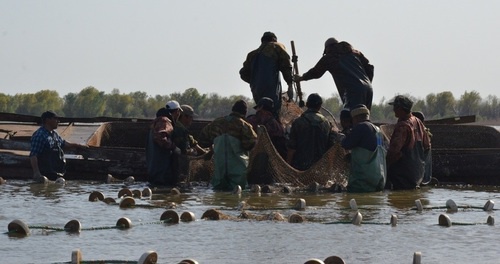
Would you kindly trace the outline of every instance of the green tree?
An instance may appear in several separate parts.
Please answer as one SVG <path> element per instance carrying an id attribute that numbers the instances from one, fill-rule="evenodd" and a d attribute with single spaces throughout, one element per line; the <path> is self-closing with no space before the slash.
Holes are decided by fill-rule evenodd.
<path id="1" fill-rule="evenodd" d="M 89 86 L 80 91 L 80 93 L 76 97 L 76 99 L 74 103 L 71 107 L 73 113 L 77 113 L 77 117 L 94 117 L 103 116 L 104 111 L 106 104 L 106 100 L 105 93 L 98 91 L 95 87 Z"/>
<path id="2" fill-rule="evenodd" d="M 0 94 L 0 112 L 8 112 L 6 113 L 12 112 L 15 110 L 10 107 L 11 100 L 12 102 L 11 96 L 1 93 Z"/>
<path id="3" fill-rule="evenodd" d="M 481 101 L 481 97 L 478 92 L 474 91 L 468 92 L 466 91 L 461 97 L 458 103 L 458 114 L 461 115 L 471 115 L 478 114 L 479 106 L 479 105 Z"/>
<path id="4" fill-rule="evenodd" d="M 452 116 L 456 115 L 456 104 L 455 99 L 452 93 L 448 91 L 443 92 L 439 93 L 436 96 L 435 107 L 437 111 L 437 113 L 441 118 L 443 117 Z"/>

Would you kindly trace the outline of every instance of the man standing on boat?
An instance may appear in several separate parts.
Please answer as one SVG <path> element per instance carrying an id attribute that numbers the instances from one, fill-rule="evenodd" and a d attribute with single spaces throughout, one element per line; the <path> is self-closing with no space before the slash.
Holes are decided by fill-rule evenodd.
<path id="1" fill-rule="evenodd" d="M 399 189 L 414 189 L 419 187 L 424 177 L 425 166 L 425 162 L 431 148 L 430 139 L 422 122 L 417 118 L 411 114 L 411 110 L 413 103 L 410 99 L 401 95 L 397 95 L 389 104 L 393 106 L 393 110 L 398 120 L 391 137 L 387 156 L 388 176 L 386 188 Z"/>
<path id="2" fill-rule="evenodd" d="M 341 143 L 342 147 L 350 151 L 350 159 L 351 167 L 347 188 L 348 192 L 370 192 L 381 191 L 384 189 L 387 170 L 386 167 L 386 151 L 383 145 L 383 136 L 380 129 L 369 120 L 370 112 L 366 106 L 362 105 L 357 105 L 350 112 L 352 117 L 353 127 L 350 133 L 346 135 L 345 139 Z"/>
<path id="3" fill-rule="evenodd" d="M 336 137 L 332 130 L 332 124 L 319 112 L 322 105 L 322 99 L 316 92 L 308 96 L 306 103 L 307 110 L 292 123 L 289 139 L 287 143 L 287 161 L 290 165 L 299 170 L 307 170 L 316 162 L 322 158 L 323 154 L 327 152 L 328 149 L 334 145 Z"/>
<path id="4" fill-rule="evenodd" d="M 272 99 L 275 105 L 273 113 L 279 122 L 279 113 L 281 109 L 281 98 L 282 88 L 279 73 L 281 73 L 288 86 L 287 94 L 290 99 L 293 98 L 292 75 L 292 67 L 289 54 L 286 52 L 285 47 L 282 43 L 277 42 L 277 38 L 275 34 L 271 32 L 265 32 L 261 38 L 261 45 L 257 49 L 249 52 L 239 72 L 242 80 L 250 84 L 251 90 L 256 105 L 262 97 L 267 97 Z"/>
<path id="5" fill-rule="evenodd" d="M 177 184 L 178 180 L 178 166 L 177 161 L 174 157 L 176 151 L 181 152 L 176 147 L 172 140 L 172 135 L 174 127 L 170 118 L 170 111 L 165 108 L 162 108 L 157 111 L 156 117 L 151 126 L 148 136 L 146 146 L 146 158 L 148 173 L 148 182 L 153 185 L 173 186 Z"/>
<path id="6" fill-rule="evenodd" d="M 177 101 L 173 100 L 167 102 L 165 107 L 168 111 L 170 115 L 172 123 L 175 124 L 179 118 L 182 112 L 182 109 L 180 105 Z"/>
<path id="7" fill-rule="evenodd" d="M 247 113 L 247 103 L 243 100 L 237 100 L 233 106 L 231 114 L 227 116 L 218 118 L 205 126 L 202 130 L 198 140 L 200 147 L 212 147 L 214 151 L 214 161 L 215 171 L 211 181 L 213 188 L 217 190 L 232 190 L 238 185 L 244 189 L 247 184 L 247 168 L 249 160 L 249 152 L 255 145 L 257 136 L 253 129 L 251 124 L 244 120 Z"/>
<path id="8" fill-rule="evenodd" d="M 371 109 L 373 96 L 372 82 L 374 74 L 374 66 L 370 64 L 367 58 L 359 51 L 355 49 L 347 42 L 343 41 L 339 42 L 334 38 L 328 38 L 325 43 L 325 48 L 322 57 L 314 67 L 301 76 L 299 75 L 294 76 L 294 81 L 298 82 L 321 78 L 326 71 L 330 72 L 334 80 L 336 86 L 345 108 L 351 108 L 359 104 L 363 104 L 369 109 Z"/>
<path id="9" fill-rule="evenodd" d="M 69 142 L 60 137 L 56 130 L 59 124 L 59 118 L 55 112 L 49 110 L 41 114 L 41 127 L 34 132 L 31 138 L 31 150 L 29 156 L 34 175 L 33 176 L 34 180 L 43 181 L 44 176 L 51 180 L 55 180 L 60 177 L 64 177 L 66 170 L 66 162 L 63 149 L 72 148 L 86 148 L 89 146 Z"/>

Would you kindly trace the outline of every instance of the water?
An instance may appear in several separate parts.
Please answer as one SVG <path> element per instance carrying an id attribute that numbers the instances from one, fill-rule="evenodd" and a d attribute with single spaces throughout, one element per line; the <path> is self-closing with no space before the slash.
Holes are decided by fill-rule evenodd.
<path id="1" fill-rule="evenodd" d="M 138 260 L 143 253 L 152 250 L 158 253 L 158 263 L 179 263 L 182 259 L 191 258 L 203 263 L 303 263 L 312 258 L 324 259 L 332 255 L 340 256 L 348 263 L 412 263 L 413 252 L 422 251 L 422 263 L 498 263 L 499 255 L 497 242 L 500 237 L 498 227 L 484 224 L 488 216 L 496 217 L 497 211 L 490 212 L 474 209 L 460 209 L 455 213 L 448 213 L 453 222 L 479 224 L 475 225 L 456 225 L 449 227 L 438 226 L 438 216 L 447 212 L 443 209 L 415 211 L 415 200 L 420 198 L 424 206 L 444 206 L 448 199 L 452 199 L 459 205 L 483 206 L 487 200 L 499 200 L 500 193 L 497 187 L 472 188 L 467 186 L 457 187 L 428 187 L 415 191 L 362 194 L 335 193 L 258 194 L 244 192 L 241 196 L 225 193 L 215 193 L 205 187 L 194 187 L 191 192 L 176 196 L 165 194 L 155 194 L 152 199 L 136 199 L 137 204 L 165 205 L 169 202 L 177 202 L 177 213 L 188 211 L 195 213 L 197 221 L 173 225 L 157 224 L 166 208 L 139 208 L 121 209 L 115 205 L 87 201 L 91 191 L 100 191 L 107 197 L 118 199 L 117 194 L 123 185 L 73 181 L 64 186 L 35 184 L 23 181 L 10 181 L 5 185 L 0 185 L 0 226 L 6 233 L 8 224 L 15 219 L 21 219 L 30 226 L 42 226 L 63 227 L 69 220 L 76 219 L 80 221 L 83 229 L 94 227 L 111 227 L 99 230 L 83 230 L 80 234 L 33 229 L 30 236 L 22 238 L 0 235 L 0 263 L 57 263 L 70 261 L 72 251 L 80 248 L 84 260 Z M 306 199 L 307 209 L 298 213 L 306 217 L 307 222 L 296 224 L 283 222 L 244 220 L 236 221 L 226 220 L 216 221 L 200 220 L 201 215 L 210 208 L 220 208 L 226 214 L 236 217 L 240 213 L 234 209 L 241 200 L 252 206 L 290 208 L 299 198 Z M 349 224 L 324 224 L 351 220 L 355 212 L 347 209 L 351 198 L 355 198 L 363 216 L 363 223 L 360 227 Z M 127 216 L 132 222 L 133 228 L 125 230 L 114 229 L 117 219 Z M 391 214 L 397 214 L 399 221 L 396 227 L 388 226 Z M 278 210 L 286 217 L 297 212 L 291 209 Z M 128 188 L 141 190 L 146 186 L 141 183 Z M 248 211 L 253 214 L 265 214 L 271 211 Z"/>

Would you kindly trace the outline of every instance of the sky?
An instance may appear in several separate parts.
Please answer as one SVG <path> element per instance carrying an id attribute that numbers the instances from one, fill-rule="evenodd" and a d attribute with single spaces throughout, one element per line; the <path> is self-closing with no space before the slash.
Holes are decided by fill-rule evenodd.
<path id="1" fill-rule="evenodd" d="M 202 94 L 216 93 L 223 96 L 240 95 L 251 97 L 249 85 L 241 80 L 238 73 L 247 54 L 260 45 L 260 38 L 265 31 L 273 31 L 291 54 L 290 40 L 294 40 L 298 58 L 299 73 L 303 73 L 313 67 L 322 55 L 325 40 L 330 37 L 349 42 L 366 56 L 375 67 L 374 87 L 374 103 L 389 100 L 397 94 L 406 94 L 423 99 L 427 94 L 451 91 L 457 100 L 465 92 L 477 91 L 484 98 L 490 95 L 500 97 L 497 72 L 500 68 L 500 20 L 498 16 L 500 1 L 428 0 L 411 1 L 405 0 L 356 1 L 318 0 L 313 1 L 295 0 L 280 1 L 260 0 L 245 1 L 225 0 L 172 0 L 168 1 L 96 0 L 75 1 L 69 0 L 0 0 L 0 92 L 9 95 L 32 93 L 42 90 L 56 90 L 61 97 L 69 93 L 77 93 L 90 85 L 109 94 L 114 88 L 125 94 L 138 91 L 153 95 L 166 95 L 194 87 Z M 305 94 L 316 92 L 325 97 L 330 97 L 338 92 L 328 71 L 322 78 L 301 83 Z"/>

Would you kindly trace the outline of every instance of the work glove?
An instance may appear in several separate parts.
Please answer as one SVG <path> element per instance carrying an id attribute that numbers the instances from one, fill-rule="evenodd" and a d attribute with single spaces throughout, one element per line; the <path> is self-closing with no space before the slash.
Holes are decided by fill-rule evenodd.
<path id="1" fill-rule="evenodd" d="M 293 81 L 298 82 L 302 81 L 303 80 L 301 75 L 296 74 L 296 75 L 293 76 Z"/>
<path id="2" fill-rule="evenodd" d="M 293 86 L 294 85 L 290 84 L 288 86 L 287 94 L 288 98 L 288 102 L 294 101 L 293 100 L 294 93 L 293 90 Z"/>

